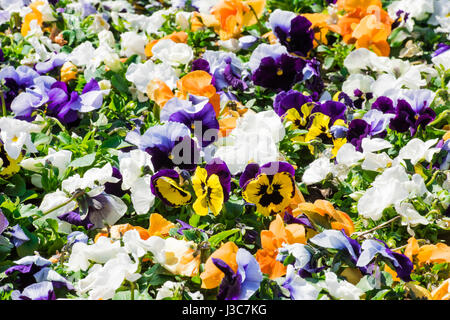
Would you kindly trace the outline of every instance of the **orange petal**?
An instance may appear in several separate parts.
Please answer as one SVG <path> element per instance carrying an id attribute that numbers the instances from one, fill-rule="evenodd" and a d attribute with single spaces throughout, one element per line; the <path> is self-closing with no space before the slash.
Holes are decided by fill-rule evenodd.
<path id="1" fill-rule="evenodd" d="M 232 242 L 227 242 L 214 252 L 208 259 L 205 264 L 205 268 L 200 277 L 202 279 L 202 283 L 201 287 L 205 289 L 210 289 L 215 288 L 219 286 L 224 276 L 223 272 L 214 265 L 212 258 L 217 258 L 222 260 L 229 265 L 231 269 L 235 272 L 237 271 L 236 255 L 239 248 Z"/>
<path id="2" fill-rule="evenodd" d="M 260 266 L 261 272 L 268 274 L 270 279 L 275 279 L 284 276 L 286 273 L 287 267 L 280 262 L 276 260 L 276 258 L 278 253 L 279 252 L 265 249 L 260 249 L 255 253 L 255 258 Z"/>
<path id="3" fill-rule="evenodd" d="M 169 235 L 170 228 L 171 229 L 175 227 L 173 223 L 167 220 L 161 215 L 157 213 L 152 213 L 150 216 L 150 225 L 148 231 L 149 236 L 165 236 Z"/>
<path id="4" fill-rule="evenodd" d="M 158 79 L 153 79 L 148 83 L 147 88 L 147 94 L 149 98 L 150 99 L 154 101 L 162 108 L 167 102 L 168 101 L 174 97 L 172 90 L 168 87 L 166 83 Z"/>

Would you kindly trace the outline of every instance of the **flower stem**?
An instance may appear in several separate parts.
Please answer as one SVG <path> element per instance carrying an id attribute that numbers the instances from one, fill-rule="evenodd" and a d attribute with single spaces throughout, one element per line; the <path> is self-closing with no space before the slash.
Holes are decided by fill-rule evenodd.
<path id="1" fill-rule="evenodd" d="M 5 117 L 7 116 L 6 105 L 3 92 L 4 91 L 0 90 L 0 96 L 2 108 L 2 113 L 4 118 Z"/>
<path id="2" fill-rule="evenodd" d="M 356 234 L 358 238 L 377 230 L 381 229 L 387 226 L 391 223 L 401 218 L 401 216 L 397 216 L 371 229 L 360 233 L 356 233 Z"/>
<path id="3" fill-rule="evenodd" d="M 66 201 L 59 205 L 43 213 L 43 217 L 44 216 L 61 208 L 73 201 L 77 199 L 79 197 L 85 194 L 85 191 L 80 190 L 82 191 L 77 191 L 73 194 L 71 198 L 70 198 Z"/>

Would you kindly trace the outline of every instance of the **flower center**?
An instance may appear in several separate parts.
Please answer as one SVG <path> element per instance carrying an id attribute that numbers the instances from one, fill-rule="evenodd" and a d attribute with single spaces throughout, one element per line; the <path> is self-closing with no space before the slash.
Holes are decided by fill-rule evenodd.
<path id="1" fill-rule="evenodd" d="M 280 76 L 284 75 L 283 74 L 283 71 L 280 67 L 277 71 L 277 75 Z"/>

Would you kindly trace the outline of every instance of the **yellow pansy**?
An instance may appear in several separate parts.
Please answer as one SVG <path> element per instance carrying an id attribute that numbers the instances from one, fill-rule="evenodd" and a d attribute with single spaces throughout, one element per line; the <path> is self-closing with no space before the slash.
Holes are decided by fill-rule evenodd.
<path id="1" fill-rule="evenodd" d="M 210 209 L 216 217 L 222 209 L 224 201 L 224 196 L 222 187 L 219 178 L 216 174 L 211 174 L 209 177 L 206 169 L 198 167 L 195 172 L 194 176 L 192 178 L 192 182 L 193 188 L 197 198 L 194 203 L 193 208 L 196 214 L 203 216 L 207 215 Z"/>
<path id="2" fill-rule="evenodd" d="M 265 216 L 268 216 L 272 214 L 281 213 L 288 207 L 295 194 L 295 183 L 291 174 L 287 172 L 280 172 L 273 175 L 260 174 L 249 182 L 248 183 L 243 192 L 243 198 L 249 203 L 256 204 L 257 210 L 259 212 Z"/>

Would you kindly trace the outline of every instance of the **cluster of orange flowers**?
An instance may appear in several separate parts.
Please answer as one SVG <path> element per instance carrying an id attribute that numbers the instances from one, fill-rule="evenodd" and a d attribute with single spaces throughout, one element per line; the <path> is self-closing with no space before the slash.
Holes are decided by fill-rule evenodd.
<path id="1" fill-rule="evenodd" d="M 205 14 L 195 13 L 191 20 L 192 30 L 195 31 L 205 27 L 213 27 L 221 40 L 228 40 L 236 37 L 240 35 L 244 27 L 254 25 L 262 14 L 265 8 L 266 0 L 222 0 L 211 9 L 209 14 Z"/>
<path id="2" fill-rule="evenodd" d="M 389 56 L 390 48 L 387 39 L 391 32 L 391 26 L 393 22 L 386 11 L 383 10 L 381 0 L 337 0 L 337 9 L 346 11 L 344 15 L 339 17 L 337 23 L 328 25 L 331 30 L 343 36 L 343 41 L 349 44 L 355 44 L 355 48 L 367 48 L 373 50 L 378 56 Z"/>

